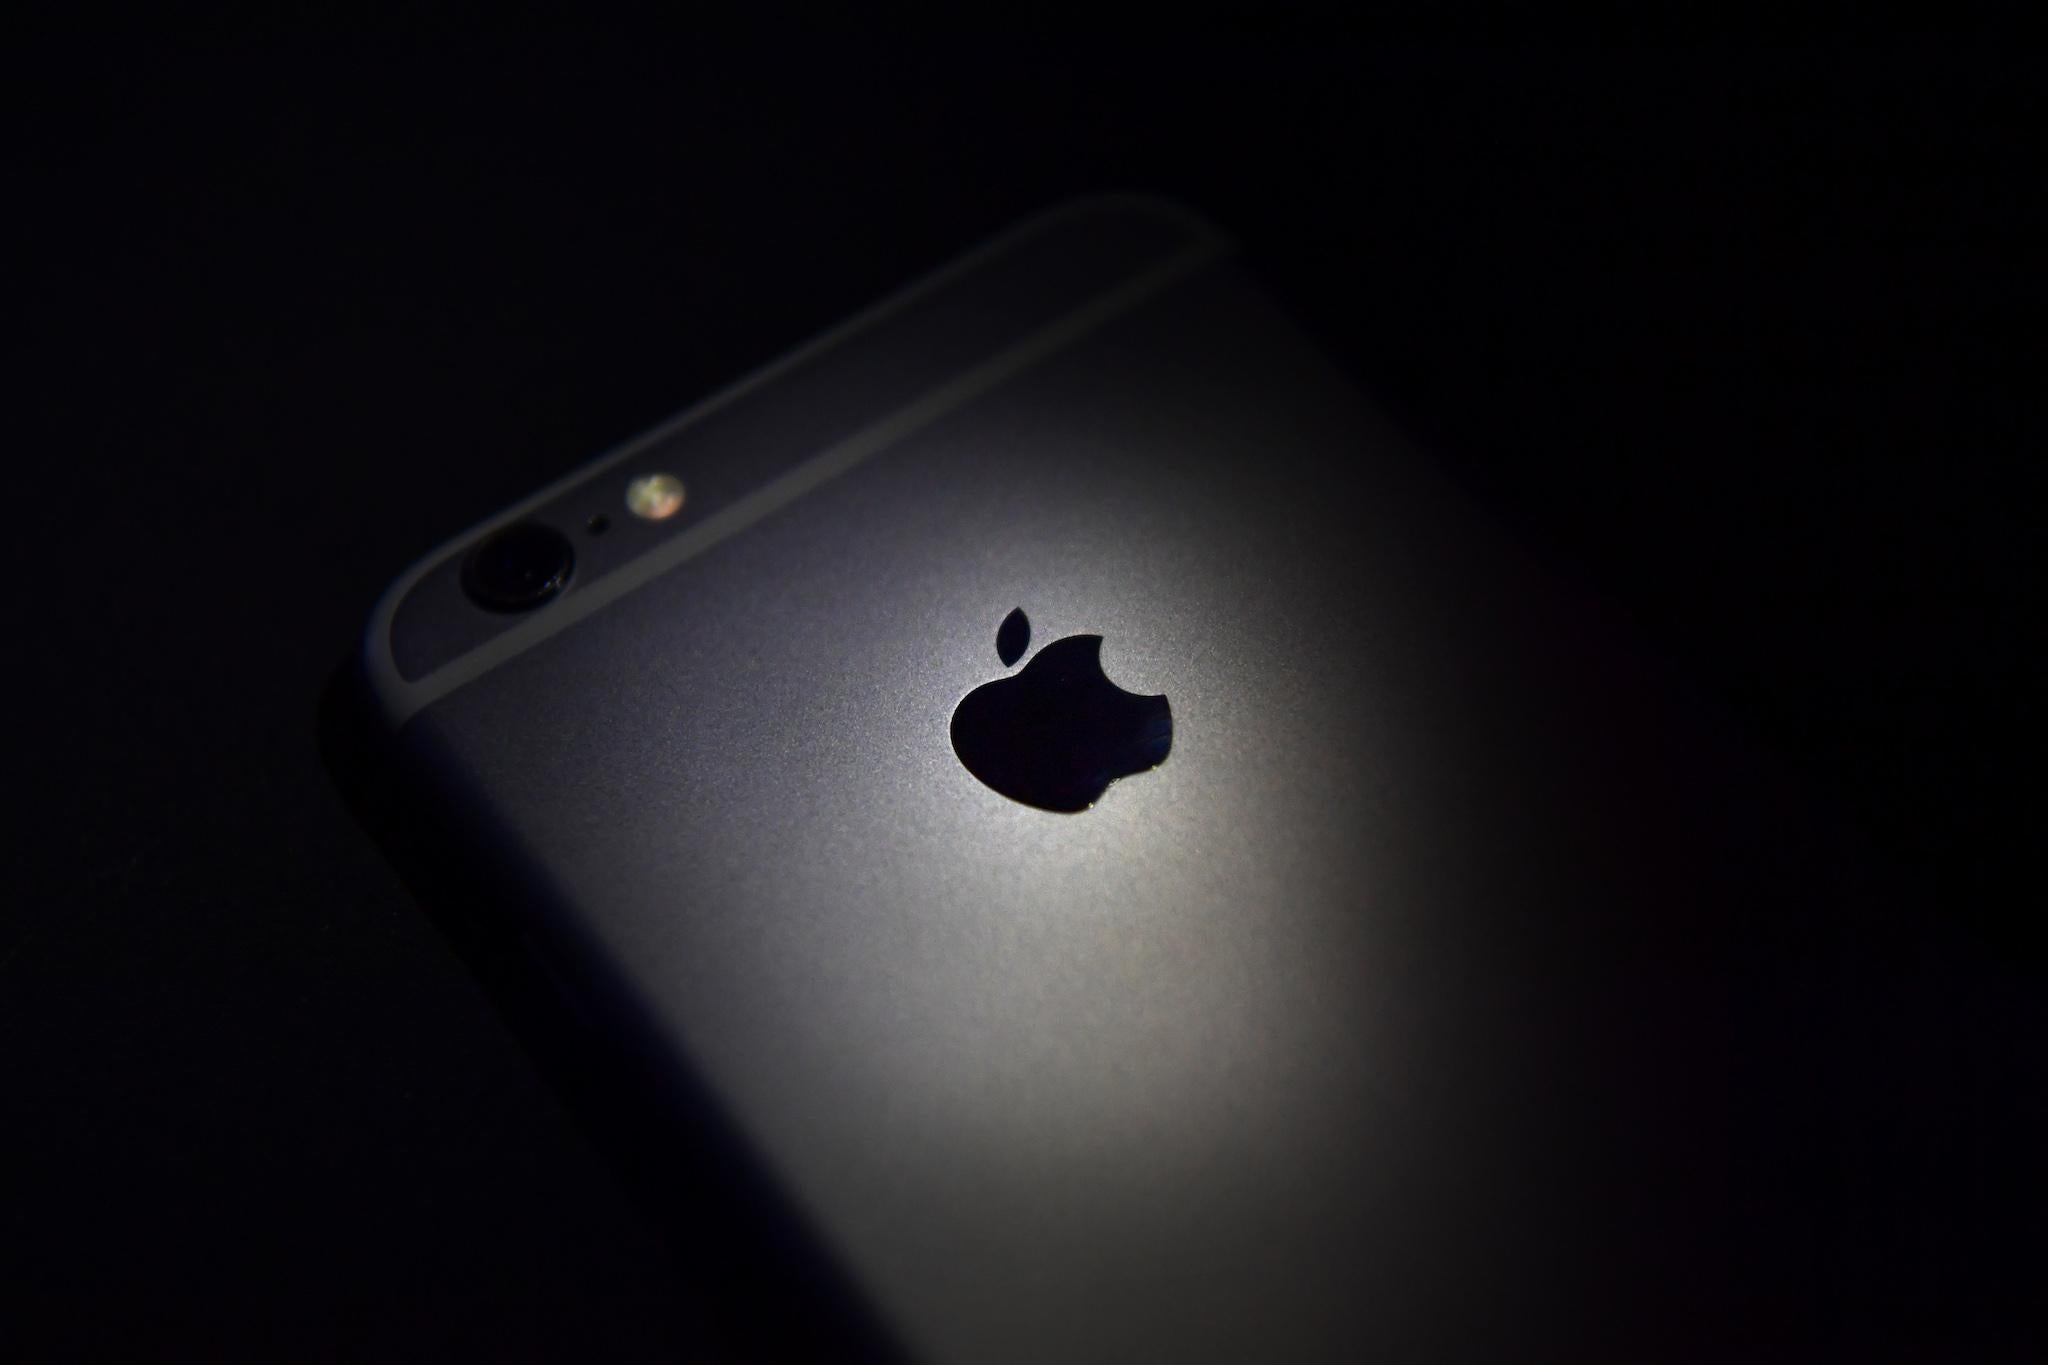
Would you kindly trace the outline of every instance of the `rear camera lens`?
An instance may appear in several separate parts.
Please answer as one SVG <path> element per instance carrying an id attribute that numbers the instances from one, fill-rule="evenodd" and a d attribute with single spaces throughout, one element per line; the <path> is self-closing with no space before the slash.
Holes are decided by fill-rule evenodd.
<path id="1" fill-rule="evenodd" d="M 549 527 L 525 522 L 496 532 L 481 542 L 469 553 L 462 570 L 462 585 L 469 596 L 481 606 L 498 612 L 515 612 L 533 609 L 557 595 L 569 581 L 574 564 L 574 551 L 567 537 Z"/>

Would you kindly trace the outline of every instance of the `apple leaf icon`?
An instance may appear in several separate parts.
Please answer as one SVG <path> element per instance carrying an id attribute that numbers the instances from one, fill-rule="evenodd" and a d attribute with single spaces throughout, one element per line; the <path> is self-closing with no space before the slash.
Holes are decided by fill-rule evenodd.
<path id="1" fill-rule="evenodd" d="M 1021 608 L 1015 608 L 1000 623 L 997 635 L 997 651 L 1001 660 L 1006 666 L 1015 664 L 1027 648 L 1030 636 L 1029 620 Z"/>

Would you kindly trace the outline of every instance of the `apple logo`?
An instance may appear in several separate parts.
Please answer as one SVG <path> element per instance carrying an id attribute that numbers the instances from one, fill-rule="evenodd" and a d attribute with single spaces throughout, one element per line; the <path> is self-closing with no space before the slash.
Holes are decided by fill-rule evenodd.
<path id="1" fill-rule="evenodd" d="M 1104 675 L 1098 658 L 1102 636 L 1077 634 L 1043 647 L 1018 674 L 988 682 L 971 691 L 954 710 L 950 727 L 952 745 L 964 766 L 985 785 L 1014 800 L 1050 811 L 1071 813 L 1089 809 L 1113 781 L 1158 767 L 1171 748 L 1172 722 L 1167 697 L 1138 695 L 1119 688 Z M 1022 656 L 1029 639 L 1029 623 L 1020 607 L 1003 619 L 997 634 L 998 655 L 1007 666 Z"/>

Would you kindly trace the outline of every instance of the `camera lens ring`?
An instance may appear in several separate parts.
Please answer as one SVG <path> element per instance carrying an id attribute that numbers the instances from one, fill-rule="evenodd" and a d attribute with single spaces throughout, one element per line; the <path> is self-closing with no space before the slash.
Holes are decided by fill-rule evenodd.
<path id="1" fill-rule="evenodd" d="M 576 557 L 570 540 L 559 531 L 538 523 L 526 522 L 503 528 L 482 539 L 466 556 L 461 573 L 462 587 L 475 604 L 498 613 L 515 613 L 534 609 L 558 595 L 567 584 L 573 572 Z"/>

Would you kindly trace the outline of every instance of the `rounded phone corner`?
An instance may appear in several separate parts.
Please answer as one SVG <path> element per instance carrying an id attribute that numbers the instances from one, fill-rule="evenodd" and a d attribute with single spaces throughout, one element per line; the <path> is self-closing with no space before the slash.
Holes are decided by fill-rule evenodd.
<path id="1" fill-rule="evenodd" d="M 401 694 L 406 684 L 397 666 L 391 635 L 401 603 L 441 559 L 445 551 L 443 546 L 414 562 L 392 580 L 374 604 L 364 624 L 358 650 L 359 678 L 378 714 L 394 729 L 403 713 Z"/>
<path id="2" fill-rule="evenodd" d="M 490 530 L 514 518 L 526 504 L 501 513 L 440 544 L 411 563 L 393 579 L 373 605 L 364 624 L 357 654 L 361 686 L 387 727 L 396 731 L 415 708 L 409 703 L 413 684 L 399 667 L 392 637 L 400 609 L 413 592 L 438 568 Z"/>

